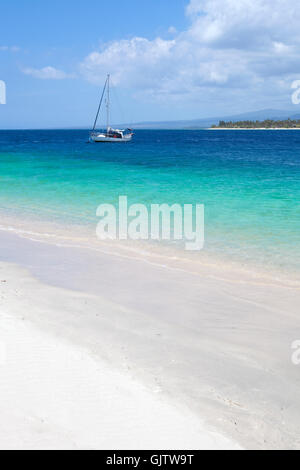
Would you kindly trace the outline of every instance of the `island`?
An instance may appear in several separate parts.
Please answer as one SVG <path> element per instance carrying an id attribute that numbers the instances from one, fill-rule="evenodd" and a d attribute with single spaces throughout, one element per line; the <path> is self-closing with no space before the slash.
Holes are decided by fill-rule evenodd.
<path id="1" fill-rule="evenodd" d="M 220 120 L 218 125 L 215 124 L 211 126 L 211 129 L 300 129 L 300 119 L 291 119 L 289 118 L 284 120 L 276 120 L 268 119 L 261 121 L 257 120 L 255 121 L 248 120 L 242 121 L 230 121 L 224 122 L 226 121 Z"/>

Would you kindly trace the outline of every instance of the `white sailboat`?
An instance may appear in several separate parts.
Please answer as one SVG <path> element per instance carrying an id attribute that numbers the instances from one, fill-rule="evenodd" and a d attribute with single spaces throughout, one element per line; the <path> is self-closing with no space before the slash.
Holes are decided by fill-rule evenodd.
<path id="1" fill-rule="evenodd" d="M 128 142 L 132 140 L 133 133 L 132 129 L 115 129 L 111 127 L 109 123 L 110 119 L 110 75 L 108 75 L 106 79 L 102 94 L 97 112 L 92 131 L 90 133 L 90 141 L 98 143 L 111 142 Z M 106 94 L 107 125 L 105 132 L 100 132 L 96 130 L 97 123 L 99 115 L 105 94 Z"/>

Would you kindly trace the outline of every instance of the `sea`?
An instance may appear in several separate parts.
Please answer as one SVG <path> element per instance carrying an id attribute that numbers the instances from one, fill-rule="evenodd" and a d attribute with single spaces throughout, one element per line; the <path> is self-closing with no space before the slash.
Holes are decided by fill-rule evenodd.
<path id="1" fill-rule="evenodd" d="M 88 130 L 0 130 L 0 229 L 14 231 L 23 236 L 29 235 L 57 242 L 64 240 L 74 244 L 84 239 L 94 246 L 101 243 L 96 236 L 96 229 L 99 218 L 96 214 L 98 205 L 105 203 L 117 205 L 120 196 L 128 196 L 128 203 L 153 204 L 203 204 L 205 209 L 205 241 L 203 249 L 188 254 L 190 260 L 242 266 L 247 269 L 257 269 L 294 279 L 300 279 L 300 133 L 294 130 L 137 130 L 131 143 L 96 144 L 88 142 Z M 157 242 L 132 242 L 129 249 L 148 252 L 158 249 L 173 256 L 184 256 L 184 245 L 173 240 Z"/>

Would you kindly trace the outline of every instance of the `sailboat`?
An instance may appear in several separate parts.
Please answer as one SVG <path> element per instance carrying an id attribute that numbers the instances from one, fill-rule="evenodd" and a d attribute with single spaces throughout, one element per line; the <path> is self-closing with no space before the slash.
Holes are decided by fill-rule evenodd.
<path id="1" fill-rule="evenodd" d="M 131 141 L 133 134 L 132 129 L 115 129 L 110 126 L 110 75 L 108 74 L 105 82 L 99 105 L 94 123 L 93 129 L 90 133 L 90 142 L 103 142 L 127 142 Z M 100 132 L 96 130 L 97 123 L 100 112 L 105 95 L 106 95 L 106 102 L 107 124 L 105 132 Z"/>

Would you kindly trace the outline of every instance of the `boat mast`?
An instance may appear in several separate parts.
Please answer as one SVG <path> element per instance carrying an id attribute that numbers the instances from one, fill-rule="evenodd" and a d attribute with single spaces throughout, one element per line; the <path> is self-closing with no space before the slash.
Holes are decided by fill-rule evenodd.
<path id="1" fill-rule="evenodd" d="M 110 114 L 109 116 L 110 108 L 110 88 L 109 90 L 110 82 L 110 76 L 108 73 L 107 80 L 107 133 L 109 129 L 109 122 Z"/>
<path id="2" fill-rule="evenodd" d="M 108 81 L 108 76 L 105 82 L 103 90 L 100 101 L 97 112 L 96 117 L 94 123 L 93 130 L 94 132 L 96 127 L 99 114 L 103 100 L 105 91 Z"/>

